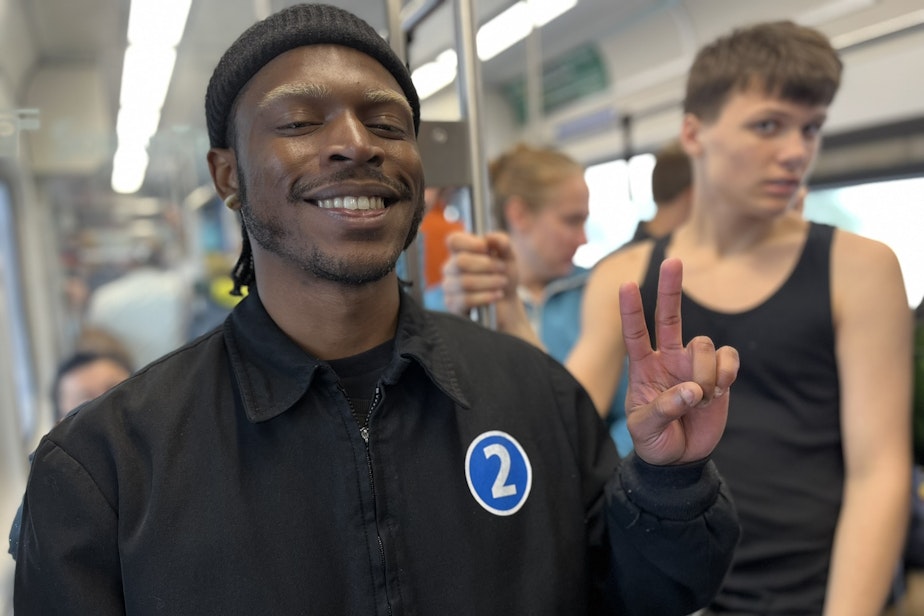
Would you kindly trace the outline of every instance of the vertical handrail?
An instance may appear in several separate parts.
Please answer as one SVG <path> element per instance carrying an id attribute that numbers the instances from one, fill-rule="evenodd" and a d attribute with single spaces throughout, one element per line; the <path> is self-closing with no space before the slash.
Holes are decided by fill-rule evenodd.
<path id="1" fill-rule="evenodd" d="M 401 9 L 402 19 L 401 25 L 403 32 L 408 33 L 412 31 L 420 22 L 424 20 L 442 4 L 444 0 L 411 0 Z"/>
<path id="2" fill-rule="evenodd" d="M 482 108 L 480 66 L 476 48 L 476 25 L 472 0 L 454 0 L 456 11 L 456 34 L 459 52 L 457 54 L 459 67 L 457 79 L 462 115 L 466 120 L 469 142 L 473 231 L 480 236 L 491 230 L 490 203 L 483 139 L 483 129 L 480 112 Z M 496 330 L 496 313 L 493 306 L 477 309 L 477 319 L 482 325 Z"/>
<path id="3" fill-rule="evenodd" d="M 386 0 L 386 14 L 387 28 L 389 35 L 389 43 L 392 49 L 401 61 L 407 64 L 406 38 L 406 32 L 402 25 L 401 11 L 402 7 L 402 0 Z"/>
<path id="4" fill-rule="evenodd" d="M 389 45 L 401 61 L 408 65 L 406 43 L 406 31 L 402 25 L 402 18 L 401 14 L 402 0 L 386 0 L 386 17 L 389 36 Z M 410 279 L 411 285 L 407 291 L 419 302 L 423 303 L 423 290 L 421 250 L 418 236 L 408 247 L 404 252 L 407 270 L 406 274 Z"/>
<path id="5" fill-rule="evenodd" d="M 481 236 L 491 230 L 490 201 L 483 141 L 483 127 L 480 114 L 482 107 L 480 65 L 476 50 L 476 26 L 473 0 L 454 0 L 458 66 L 457 81 L 460 99 L 461 114 L 466 125 L 469 144 L 472 220 L 473 232 Z M 390 33 L 400 33 L 400 36 L 390 36 L 390 44 L 398 56 L 406 63 L 406 34 L 441 4 L 443 0 L 424 0 L 409 4 L 402 18 L 401 0 L 387 0 L 388 25 Z M 494 306 L 477 309 L 477 319 L 482 325 L 496 330 L 496 315 Z M 420 272 L 420 253 L 412 246 L 406 253 L 408 269 L 416 275 Z M 421 284 L 414 284 L 411 291 L 420 299 L 422 293 Z"/>

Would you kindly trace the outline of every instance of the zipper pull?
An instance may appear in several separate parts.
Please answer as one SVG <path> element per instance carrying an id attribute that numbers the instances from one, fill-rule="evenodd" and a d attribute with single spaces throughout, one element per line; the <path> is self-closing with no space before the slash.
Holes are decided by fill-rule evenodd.
<path id="1" fill-rule="evenodd" d="M 369 428 L 366 426 L 364 426 L 360 428 L 360 432 L 363 439 L 366 444 L 368 445 L 369 441 Z"/>

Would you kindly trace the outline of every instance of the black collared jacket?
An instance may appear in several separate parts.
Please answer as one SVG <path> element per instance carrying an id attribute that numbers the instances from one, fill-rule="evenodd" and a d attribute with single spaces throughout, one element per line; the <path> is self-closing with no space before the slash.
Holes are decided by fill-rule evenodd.
<path id="1" fill-rule="evenodd" d="M 720 585 L 739 534 L 731 501 L 711 462 L 678 467 L 653 467 L 632 456 L 622 463 L 588 396 L 562 366 L 530 345 L 454 316 L 426 312 L 408 295 L 402 298 L 394 355 L 380 382 L 366 428 L 361 430 L 330 366 L 306 354 L 275 325 L 254 293 L 239 304 L 222 327 L 154 363 L 55 427 L 38 446 L 26 494 L 14 599 L 17 616 L 56 614 L 95 615 L 401 615 L 442 616 L 632 614 L 681 616 L 706 603 Z"/>

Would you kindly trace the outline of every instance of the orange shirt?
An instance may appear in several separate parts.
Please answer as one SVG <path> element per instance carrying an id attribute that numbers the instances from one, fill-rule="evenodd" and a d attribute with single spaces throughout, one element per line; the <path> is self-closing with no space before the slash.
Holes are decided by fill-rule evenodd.
<path id="1" fill-rule="evenodd" d="M 424 277 L 424 287 L 428 288 L 439 283 L 442 278 L 442 266 L 450 255 L 446 245 L 446 238 L 452 232 L 465 230 L 464 223 L 460 220 L 453 222 L 446 219 L 445 214 L 445 203 L 439 201 L 424 215 L 419 228 L 423 243 Z"/>

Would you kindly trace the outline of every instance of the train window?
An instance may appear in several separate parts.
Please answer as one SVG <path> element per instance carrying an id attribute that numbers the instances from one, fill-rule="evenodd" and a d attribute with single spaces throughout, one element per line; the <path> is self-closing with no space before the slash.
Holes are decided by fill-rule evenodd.
<path id="1" fill-rule="evenodd" d="M 9 355 L 0 362 L 10 365 L 9 374 L 13 376 L 12 391 L 12 398 L 19 412 L 20 425 L 23 437 L 26 438 L 34 432 L 36 425 L 34 402 L 32 395 L 34 378 L 31 357 L 26 333 L 28 329 L 22 302 L 22 285 L 19 277 L 20 267 L 17 250 L 18 242 L 15 231 L 12 208 L 12 197 L 9 185 L 0 179 L 0 303 L 0 340 L 4 341 L 3 347 Z"/>
<path id="2" fill-rule="evenodd" d="M 924 299 L 924 253 L 920 246 L 924 229 L 924 203 L 921 196 L 924 192 L 924 177 L 867 183 L 843 187 L 811 189 L 805 200 L 804 215 L 809 219 L 830 224 L 885 243 L 895 252 L 901 266 L 910 305 L 915 308 Z"/>
<path id="3" fill-rule="evenodd" d="M 587 243 L 578 249 L 573 260 L 576 265 L 589 268 L 608 253 L 618 248 L 631 239 L 640 220 L 650 219 L 654 214 L 655 208 L 651 193 L 651 175 L 655 160 L 653 154 L 641 154 L 627 160 L 616 160 L 590 166 L 584 171 L 590 194 L 590 211 L 586 225 Z"/>

